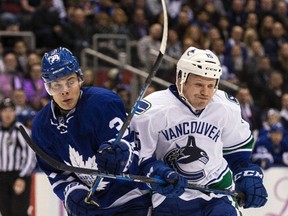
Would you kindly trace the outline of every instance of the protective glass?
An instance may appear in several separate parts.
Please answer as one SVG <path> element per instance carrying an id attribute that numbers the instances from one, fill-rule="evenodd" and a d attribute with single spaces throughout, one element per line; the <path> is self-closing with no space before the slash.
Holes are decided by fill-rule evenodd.
<path id="1" fill-rule="evenodd" d="M 62 93 L 66 88 L 68 89 L 73 88 L 78 86 L 82 86 L 81 85 L 83 81 L 80 78 L 76 77 L 72 77 L 67 80 L 58 80 L 47 83 L 45 83 L 45 87 L 48 94 L 52 96 L 55 95 Z"/>

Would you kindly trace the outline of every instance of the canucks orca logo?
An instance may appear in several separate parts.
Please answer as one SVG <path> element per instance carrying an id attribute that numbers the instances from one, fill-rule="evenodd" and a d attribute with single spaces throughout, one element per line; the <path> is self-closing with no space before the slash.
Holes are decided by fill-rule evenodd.
<path id="1" fill-rule="evenodd" d="M 135 113 L 138 115 L 140 115 L 147 111 L 147 110 L 151 108 L 151 103 L 146 100 L 142 99 L 144 100 L 138 101 L 137 106 L 138 104 L 138 106 Z"/>
<path id="2" fill-rule="evenodd" d="M 239 105 L 239 101 L 233 96 L 225 92 L 225 95 L 227 99 L 231 102 L 236 103 L 238 105 Z"/>
<path id="3" fill-rule="evenodd" d="M 191 181 L 198 181 L 204 178 L 205 177 L 205 173 L 203 168 L 207 163 L 209 160 L 209 158 L 206 152 L 202 149 L 196 146 L 195 138 L 193 136 L 189 136 L 187 143 L 185 147 L 181 147 L 177 145 L 177 148 L 173 149 L 165 155 L 164 160 L 168 165 Z M 195 168 L 195 171 L 191 172 L 191 167 Z"/>

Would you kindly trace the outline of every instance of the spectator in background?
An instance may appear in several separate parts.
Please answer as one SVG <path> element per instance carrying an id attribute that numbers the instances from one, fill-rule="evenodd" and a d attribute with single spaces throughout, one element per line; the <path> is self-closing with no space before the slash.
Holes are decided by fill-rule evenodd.
<path id="1" fill-rule="evenodd" d="M 246 14 L 252 12 L 256 12 L 257 10 L 258 2 L 255 0 L 247 0 L 245 6 L 245 12 Z"/>
<path id="2" fill-rule="evenodd" d="M 262 20 L 266 17 L 264 16 L 273 16 L 273 17 L 275 16 L 274 9 L 274 1 L 272 0 L 260 0 L 259 9 L 258 7 L 257 14 L 260 20 Z"/>
<path id="3" fill-rule="evenodd" d="M 190 26 L 191 22 L 191 17 L 189 16 L 189 12 L 182 9 L 179 13 L 178 15 L 177 22 L 171 27 L 174 28 L 176 30 L 179 36 L 179 40 L 181 40 L 181 42 L 184 38 L 184 35 L 189 26 Z"/>
<path id="4" fill-rule="evenodd" d="M 161 42 L 160 41 L 162 34 L 162 26 L 158 23 L 152 24 L 149 30 L 149 35 L 145 36 L 139 40 L 137 47 L 138 57 L 140 61 L 141 66 L 144 67 L 151 67 L 156 58 L 155 56 L 150 54 L 150 50 L 153 49 L 158 51 L 160 47 Z"/>
<path id="5" fill-rule="evenodd" d="M 245 45 L 246 51 L 247 49 L 247 56 L 246 60 L 249 56 L 250 58 L 252 57 L 254 53 L 253 52 L 253 43 L 254 41 L 258 41 L 259 37 L 256 29 L 251 28 L 247 28 L 244 32 L 243 41 Z"/>
<path id="6" fill-rule="evenodd" d="M 171 28 L 168 31 L 168 37 L 167 42 L 166 55 L 175 59 L 175 60 L 180 58 L 179 57 L 182 55 L 182 47 L 178 34 L 175 29 Z M 175 82 L 175 77 L 174 73 L 175 69 L 175 62 L 171 61 L 166 61 L 164 58 L 164 61 L 162 63 L 162 70 L 157 73 L 157 76 L 167 81 L 172 83 Z"/>
<path id="7" fill-rule="evenodd" d="M 122 77 L 119 69 L 117 68 L 113 68 L 108 71 L 107 78 L 106 82 L 104 82 L 103 87 L 105 88 L 113 91 L 116 92 L 117 90 L 116 91 L 117 85 L 119 85 L 121 83 Z"/>
<path id="8" fill-rule="evenodd" d="M 202 46 L 206 49 L 211 49 L 211 44 L 212 46 L 213 41 L 220 39 L 222 39 L 221 36 L 221 34 L 218 28 L 214 26 L 212 26 L 209 30 L 205 38 L 204 46 Z"/>
<path id="9" fill-rule="evenodd" d="M 270 130 L 271 129 L 271 125 L 273 125 L 281 123 L 281 117 L 280 113 L 277 109 L 273 109 L 271 108 L 262 115 L 265 117 L 261 117 L 265 120 L 262 120 L 262 128 L 263 129 L 259 130 L 259 137 L 263 135 L 265 136 Z"/>
<path id="10" fill-rule="evenodd" d="M 259 30 L 261 42 L 263 43 L 264 41 L 272 36 L 272 30 L 275 20 L 273 16 L 267 15 L 266 16 L 262 18 L 264 19 L 260 19 L 260 25 Z"/>
<path id="11" fill-rule="evenodd" d="M 282 23 L 285 29 L 287 29 L 288 27 L 288 16 L 286 15 L 288 15 L 287 11 L 288 13 L 287 2 L 284 0 L 280 0 L 276 1 L 275 13 L 276 19 L 276 20 Z"/>
<path id="12" fill-rule="evenodd" d="M 128 18 L 124 11 L 120 8 L 116 8 L 113 12 L 111 16 L 112 18 L 112 26 L 114 34 L 127 35 L 129 34 L 128 22 Z M 116 39 L 115 42 L 117 49 L 121 49 L 125 50 L 126 48 L 126 41 L 122 39 Z"/>
<path id="13" fill-rule="evenodd" d="M 17 41 L 16 41 L 14 45 L 13 50 L 16 55 L 20 70 L 23 72 L 23 75 L 27 73 L 26 69 L 28 54 L 28 49 L 24 40 L 22 39 Z"/>
<path id="14" fill-rule="evenodd" d="M 279 71 L 275 70 L 270 74 L 267 87 L 263 93 L 262 91 L 262 108 L 263 110 L 267 109 L 272 108 L 279 110 L 281 110 L 281 98 L 283 93 L 287 88 L 285 84 L 284 86 L 283 78 L 282 74 Z"/>
<path id="15" fill-rule="evenodd" d="M 205 41 L 205 36 L 200 27 L 196 24 L 191 24 L 186 30 L 184 36 L 184 38 L 188 38 L 187 37 L 191 38 L 194 42 L 196 47 L 199 48 L 203 48 Z"/>
<path id="16" fill-rule="evenodd" d="M 30 109 L 30 106 L 26 103 L 26 99 L 27 97 L 25 92 L 24 89 L 15 89 L 13 92 L 11 99 L 15 106 L 16 113 L 17 117 L 21 112 L 25 110 Z"/>
<path id="17" fill-rule="evenodd" d="M 192 38 L 188 37 L 184 37 L 182 41 L 182 52 L 186 51 L 184 50 L 187 49 L 191 46 L 193 46 L 197 47 L 199 45 L 197 44 L 196 44 Z"/>
<path id="18" fill-rule="evenodd" d="M 229 20 L 228 19 L 226 16 L 222 16 L 220 17 L 219 18 L 219 19 L 217 23 L 217 25 L 216 25 L 219 30 L 221 34 L 221 36 L 225 42 L 227 42 L 230 36 Z"/>
<path id="19" fill-rule="evenodd" d="M 271 36 L 267 38 L 266 39 L 263 43 L 263 44 L 265 51 L 265 52 L 269 57 L 273 65 L 277 60 L 278 53 L 279 51 L 281 46 L 286 42 L 287 42 L 287 38 L 285 30 L 282 23 L 275 21 L 272 27 L 272 29 Z"/>
<path id="20" fill-rule="evenodd" d="M 245 25 L 245 29 L 255 29 L 253 30 L 258 31 L 259 20 L 257 16 L 256 12 L 249 12 L 248 14 L 247 12 L 247 16 L 246 21 L 244 27 Z"/>
<path id="21" fill-rule="evenodd" d="M 76 8 L 73 12 L 69 20 L 63 25 L 62 26 L 62 32 L 61 36 L 63 41 L 64 46 L 68 47 L 77 57 L 80 57 L 81 50 L 90 46 L 92 42 L 92 28 L 87 23 L 86 17 L 83 9 L 81 8 Z"/>
<path id="22" fill-rule="evenodd" d="M 140 64 L 137 52 L 137 45 L 139 40 L 144 37 L 148 35 L 149 27 L 148 22 L 146 18 L 145 12 L 143 8 L 137 7 L 133 12 L 132 20 L 128 25 L 128 34 L 130 42 L 131 50 L 131 64 L 136 67 Z"/>
<path id="23" fill-rule="evenodd" d="M 116 34 L 127 34 L 129 33 L 128 28 L 128 18 L 125 12 L 125 11 L 120 8 L 116 8 L 112 13 L 111 17 L 112 19 L 112 24 L 113 32 Z"/>
<path id="24" fill-rule="evenodd" d="M 43 79 L 41 77 L 41 64 L 37 63 L 33 65 L 32 65 L 30 70 L 28 73 L 28 77 L 24 80 L 24 84 L 23 88 L 25 92 L 27 97 L 26 101 L 34 110 L 38 111 L 47 104 L 49 100 L 47 92 L 46 92 Z"/>
<path id="25" fill-rule="evenodd" d="M 147 17 L 148 23 L 149 21 L 150 26 L 154 24 L 153 23 L 157 22 L 157 20 L 159 16 L 163 9 L 161 3 L 161 1 L 147 0 L 145 0 L 145 12 Z"/>
<path id="26" fill-rule="evenodd" d="M 251 48 L 249 52 L 248 53 L 247 58 L 245 62 L 245 68 L 246 74 L 249 80 L 252 77 L 254 77 L 254 75 L 258 69 L 261 64 L 260 65 L 261 57 L 262 59 L 265 54 L 264 51 L 264 49 L 261 42 L 258 40 L 253 40 L 251 44 Z M 249 81 L 248 79 L 247 84 Z"/>
<path id="27" fill-rule="evenodd" d="M 284 81 L 284 83 L 287 83 L 288 81 L 288 42 L 286 42 L 282 44 L 278 52 L 278 57 L 276 62 L 273 66 L 275 69 L 282 73 Z"/>
<path id="28" fill-rule="evenodd" d="M 279 123 L 271 125 L 270 129 L 267 135 L 259 137 L 255 143 L 252 154 L 252 161 L 260 166 L 264 169 L 268 169 L 272 166 L 288 166 L 288 138 L 286 134 L 285 135 L 284 127 Z"/>
<path id="29" fill-rule="evenodd" d="M 26 67 L 25 69 L 26 73 L 25 75 L 27 75 L 31 68 L 31 66 L 37 63 L 39 63 L 37 64 L 41 63 L 41 59 L 40 55 L 36 52 L 34 51 L 32 51 L 28 53 Z"/>
<path id="30" fill-rule="evenodd" d="M 195 14 L 195 18 L 197 18 L 193 21 L 193 25 L 194 24 L 198 25 L 201 30 L 201 31 L 204 35 L 208 34 L 209 31 L 212 26 L 210 14 L 205 10 L 203 9 L 199 11 Z"/>
<path id="31" fill-rule="evenodd" d="M 4 55 L 4 60 L 3 58 L 5 68 L 3 73 L 0 74 L 0 84 L 1 82 L 0 89 L 0 94 L 1 94 L 5 97 L 11 97 L 14 89 L 22 88 L 23 86 L 23 75 L 20 71 L 19 72 L 17 59 L 15 53 L 9 52 Z"/>
<path id="32" fill-rule="evenodd" d="M 104 12 L 99 12 L 99 13 L 95 15 L 94 22 L 93 30 L 93 34 L 108 34 L 113 33 L 112 21 L 108 13 Z"/>
<path id="33" fill-rule="evenodd" d="M 239 85 L 240 82 L 245 82 L 244 65 L 245 60 L 243 51 L 241 48 L 240 44 L 235 44 L 235 45 L 231 47 L 231 54 L 229 55 L 230 61 L 229 59 L 230 65 L 229 63 L 230 67 L 228 67 L 229 71 L 229 76 L 228 81 L 234 84 Z"/>
<path id="34" fill-rule="evenodd" d="M 135 8 L 135 9 L 133 12 L 132 20 L 128 25 L 129 32 L 128 30 L 128 32 L 129 38 L 133 44 L 134 45 L 136 45 L 138 41 L 139 40 L 143 37 L 147 35 L 148 33 L 149 28 L 147 19 L 146 18 L 145 12 L 143 8 Z"/>
<path id="35" fill-rule="evenodd" d="M 244 85 L 240 85 L 236 93 L 236 97 L 238 100 L 240 104 L 241 110 L 241 115 L 244 120 L 249 123 L 251 132 L 252 131 L 257 131 L 262 128 L 261 112 L 260 111 L 258 107 L 254 105 L 252 95 L 251 97 L 250 91 L 248 87 Z"/>
<path id="36" fill-rule="evenodd" d="M 227 40 L 225 45 L 226 47 L 226 55 L 232 55 L 232 50 L 233 46 L 238 45 L 241 47 L 242 53 L 244 60 L 247 56 L 247 50 L 246 50 L 244 42 L 243 43 L 244 30 L 242 26 L 236 25 L 237 26 L 233 26 L 230 32 L 230 36 L 228 40 Z"/>
<path id="37" fill-rule="evenodd" d="M 62 42 L 60 37 L 62 32 L 61 21 L 59 13 L 53 6 L 53 0 L 41 0 L 41 4 L 36 10 L 33 14 L 31 20 L 31 28 L 36 38 L 36 45 L 39 49 L 40 48 L 48 49 L 56 47 Z"/>
<path id="38" fill-rule="evenodd" d="M 206 11 L 209 18 L 208 19 L 210 23 L 211 26 L 210 27 L 214 26 L 215 27 L 220 16 L 224 14 L 222 10 L 221 12 L 221 1 L 217 0 L 215 0 L 210 1 L 205 1 L 204 5 L 202 10 Z"/>
<path id="39" fill-rule="evenodd" d="M 230 9 L 231 10 L 227 11 L 227 16 L 231 27 L 234 26 L 244 26 L 245 24 L 246 17 L 245 12 L 245 1 L 243 0 L 232 0 L 231 3 Z"/>
<path id="40" fill-rule="evenodd" d="M 29 106 L 26 101 L 26 94 L 24 90 L 22 89 L 17 89 L 13 91 L 12 99 L 11 97 L 13 103 L 15 104 L 15 108 L 17 120 L 18 121 L 25 125 L 27 128 L 31 129 L 32 123 L 32 121 L 36 113 L 36 111 Z"/>
<path id="41" fill-rule="evenodd" d="M 30 196 L 31 174 L 36 164 L 35 154 L 26 143 L 19 131 L 19 127 L 20 123 L 16 121 L 15 105 L 10 98 L 4 98 L 0 104 L 0 115 L 1 119 L 0 136 L 1 141 L 0 146 L 1 150 L 0 155 L 1 159 L 0 168 L 0 211 L 2 216 L 28 216 L 28 209 L 30 205 Z"/>
<path id="42" fill-rule="evenodd" d="M 261 102 L 263 94 L 263 93 L 266 89 L 268 85 L 270 77 L 270 73 L 271 74 L 273 69 L 271 66 L 270 59 L 266 56 L 259 57 L 259 58 L 257 62 L 254 62 L 257 64 L 253 71 L 251 71 L 251 75 L 247 82 L 249 88 L 257 106 L 262 109 Z"/>
<path id="43" fill-rule="evenodd" d="M 95 86 L 96 76 L 95 78 L 95 73 L 92 68 L 85 68 L 83 71 L 83 84 L 81 85 L 86 86 Z"/>

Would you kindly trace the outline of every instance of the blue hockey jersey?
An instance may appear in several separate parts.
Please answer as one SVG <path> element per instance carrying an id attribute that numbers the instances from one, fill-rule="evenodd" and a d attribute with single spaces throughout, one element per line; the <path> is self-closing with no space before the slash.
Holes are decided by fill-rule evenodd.
<path id="1" fill-rule="evenodd" d="M 59 109 L 53 100 L 37 113 L 33 121 L 32 134 L 32 139 L 39 147 L 56 160 L 61 161 L 69 165 L 86 168 L 97 169 L 96 158 L 96 153 L 100 145 L 104 142 L 116 137 L 126 117 L 125 108 L 121 99 L 117 94 L 105 89 L 93 87 L 83 87 L 80 98 L 75 108 L 69 112 L 65 117 L 61 115 Z M 149 191 L 139 189 L 139 183 L 130 182 L 104 178 L 104 179 L 97 188 L 95 195 L 100 203 L 99 213 L 115 212 L 114 210 L 124 209 L 132 202 L 150 203 Z M 64 191 L 66 186 L 73 182 L 78 182 L 87 186 L 91 187 L 95 177 L 90 175 L 66 172 L 59 171 L 50 166 L 38 156 L 38 162 L 40 167 L 46 174 L 56 195 L 62 200 L 64 200 Z M 131 137 L 127 129 L 123 138 L 131 142 Z M 131 169 L 138 166 L 138 158 L 134 157 Z"/>

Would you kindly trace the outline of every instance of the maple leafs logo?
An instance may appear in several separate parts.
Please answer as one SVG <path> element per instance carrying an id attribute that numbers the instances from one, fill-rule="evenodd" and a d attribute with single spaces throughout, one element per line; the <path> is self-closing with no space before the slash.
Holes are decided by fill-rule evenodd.
<path id="1" fill-rule="evenodd" d="M 96 161 L 96 156 L 90 157 L 85 161 L 83 160 L 83 156 L 79 154 L 79 152 L 69 145 L 69 156 L 71 163 L 64 161 L 66 164 L 71 166 L 84 168 L 93 169 L 97 170 L 98 169 Z M 91 187 L 96 178 L 96 176 L 90 175 L 85 174 L 75 173 L 81 181 Z M 96 191 L 105 190 L 106 186 L 110 183 L 102 180 L 100 184 L 98 186 L 96 190 Z"/>

